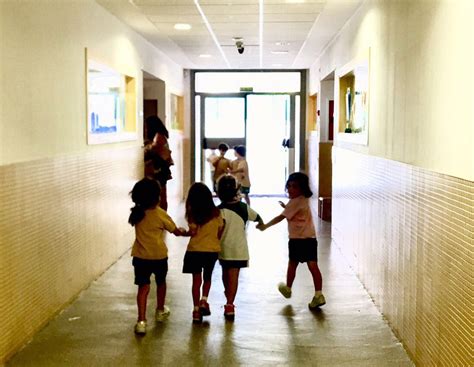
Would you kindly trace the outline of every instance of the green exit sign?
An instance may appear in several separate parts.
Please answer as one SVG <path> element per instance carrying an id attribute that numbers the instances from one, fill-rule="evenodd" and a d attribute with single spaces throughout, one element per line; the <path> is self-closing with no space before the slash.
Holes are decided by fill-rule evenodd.
<path id="1" fill-rule="evenodd" d="M 240 87 L 240 91 L 243 92 L 251 92 L 253 91 L 253 87 Z"/>

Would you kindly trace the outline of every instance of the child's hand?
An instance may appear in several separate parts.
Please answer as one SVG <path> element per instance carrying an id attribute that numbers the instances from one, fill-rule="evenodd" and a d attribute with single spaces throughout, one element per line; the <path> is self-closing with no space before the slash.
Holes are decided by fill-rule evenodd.
<path id="1" fill-rule="evenodd" d="M 172 233 L 176 236 L 184 236 L 186 233 L 186 229 L 185 229 L 181 227 L 177 227 Z"/>
<path id="2" fill-rule="evenodd" d="M 266 225 L 264 223 L 261 223 L 257 224 L 256 228 L 262 231 L 264 231 L 266 229 Z"/>
<path id="3" fill-rule="evenodd" d="M 286 208 L 286 203 L 285 205 L 282 201 L 278 201 L 278 202 L 282 208 Z"/>
<path id="4" fill-rule="evenodd" d="M 180 236 L 186 236 L 187 232 L 187 230 L 186 229 L 182 227 L 178 227 L 177 230 L 177 234 L 175 235 Z"/>

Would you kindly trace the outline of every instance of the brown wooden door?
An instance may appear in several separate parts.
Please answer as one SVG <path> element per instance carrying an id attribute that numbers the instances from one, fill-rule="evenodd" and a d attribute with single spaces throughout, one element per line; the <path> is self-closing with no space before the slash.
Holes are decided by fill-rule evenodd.
<path id="1" fill-rule="evenodd" d="M 329 100 L 329 106 L 328 111 L 329 109 L 328 123 L 329 121 L 328 128 L 328 140 L 333 142 L 334 138 L 334 100 Z"/>

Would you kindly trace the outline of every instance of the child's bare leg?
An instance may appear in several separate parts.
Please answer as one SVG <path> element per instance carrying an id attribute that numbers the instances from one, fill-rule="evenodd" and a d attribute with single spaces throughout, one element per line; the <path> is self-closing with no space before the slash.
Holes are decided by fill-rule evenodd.
<path id="1" fill-rule="evenodd" d="M 238 287 L 238 281 L 240 270 L 240 268 L 229 268 L 224 270 L 227 274 L 227 283 L 225 295 L 227 300 L 227 304 L 232 305 L 234 302 L 236 295 Z"/>
<path id="2" fill-rule="evenodd" d="M 212 282 L 212 273 L 213 269 L 204 269 L 203 280 L 202 292 L 202 296 L 207 298 L 209 294 Z"/>
<path id="3" fill-rule="evenodd" d="M 165 302 L 167 286 L 166 287 L 166 282 L 162 282 L 162 283 L 157 284 L 157 309 L 161 311 L 163 311 Z"/>
<path id="4" fill-rule="evenodd" d="M 146 315 L 147 299 L 149 292 L 150 288 L 150 284 L 145 284 L 143 285 L 139 285 L 138 288 L 137 297 L 138 317 L 138 321 L 145 321 L 146 319 Z"/>
<path id="5" fill-rule="evenodd" d="M 315 291 L 321 291 L 322 289 L 322 276 L 320 270 L 316 261 L 308 261 L 307 264 L 308 268 L 310 271 L 312 276 L 315 289 Z"/>
<path id="6" fill-rule="evenodd" d="M 201 273 L 195 273 L 191 275 L 193 276 L 192 288 L 192 293 L 193 303 L 195 307 L 199 306 L 200 295 L 200 291 L 202 282 L 202 277 Z"/>
<path id="7" fill-rule="evenodd" d="M 222 271 L 222 280 L 224 287 L 224 293 L 227 299 L 227 290 L 229 286 L 229 279 L 228 270 L 223 268 Z"/>
<path id="8" fill-rule="evenodd" d="M 295 261 L 289 259 L 287 271 L 287 276 L 286 285 L 290 288 L 291 288 L 294 281 L 296 275 L 296 271 L 299 263 Z"/>

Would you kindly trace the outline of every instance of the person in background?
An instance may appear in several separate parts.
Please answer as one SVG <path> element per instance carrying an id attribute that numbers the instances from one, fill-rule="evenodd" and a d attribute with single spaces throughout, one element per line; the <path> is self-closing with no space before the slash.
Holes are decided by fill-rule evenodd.
<path id="1" fill-rule="evenodd" d="M 203 183 L 197 182 L 190 187 L 186 201 L 186 218 L 190 229 L 184 235 L 191 236 L 185 255 L 183 265 L 183 273 L 188 273 L 192 274 L 192 297 L 194 306 L 192 316 L 194 323 L 202 323 L 203 316 L 207 316 L 211 314 L 209 303 L 207 301 L 211 285 L 212 273 L 221 248 L 220 240 L 224 229 L 224 221 L 220 211 L 215 205 L 213 199 L 210 189 Z M 202 286 L 202 297 L 201 294 L 201 284 Z"/>
<path id="2" fill-rule="evenodd" d="M 158 116 L 148 116 L 145 121 L 144 159 L 145 163 L 145 177 L 151 178 L 157 180 L 161 185 L 160 207 L 166 211 L 168 207 L 167 196 L 167 181 L 172 178 L 170 167 L 174 164 L 168 142 L 169 134 L 167 129 L 164 124 Z"/>
<path id="3" fill-rule="evenodd" d="M 271 220 L 266 224 L 256 226 L 262 231 L 286 219 L 288 221 L 289 243 L 288 241 L 289 255 L 286 283 L 280 283 L 278 287 L 281 294 L 286 298 L 290 298 L 292 293 L 292 287 L 299 263 L 306 263 L 312 277 L 315 290 L 315 293 L 311 301 L 308 305 L 311 310 L 318 308 L 326 303 L 324 295 L 322 293 L 322 276 L 318 264 L 317 250 L 318 244 L 310 206 L 309 199 L 313 194 L 309 186 L 309 177 L 305 174 L 300 172 L 296 172 L 289 175 L 286 184 L 286 188 L 290 201 L 286 204 L 279 202 L 284 209 L 282 213 Z"/>
<path id="4" fill-rule="evenodd" d="M 167 213 L 158 206 L 160 199 L 160 185 L 156 180 L 145 178 L 136 183 L 131 192 L 131 197 L 135 205 L 131 210 L 128 222 L 135 227 L 135 239 L 132 249 L 135 283 L 138 287 L 137 297 L 138 319 L 134 329 L 136 334 L 146 334 L 147 321 L 146 314 L 147 300 L 150 289 L 150 276 L 154 273 L 157 289 L 157 305 L 155 317 L 158 322 L 164 321 L 171 312 L 165 304 L 166 290 L 166 277 L 168 269 L 167 247 L 163 239 L 163 233 L 167 231 L 178 236 L 183 234 L 184 230 L 178 227 Z"/>
<path id="5" fill-rule="evenodd" d="M 217 181 L 223 174 L 227 173 L 227 171 L 230 167 L 230 160 L 224 157 L 230 147 L 224 143 L 220 143 L 218 147 L 219 152 L 219 156 L 214 159 L 212 163 L 214 167 L 213 182 L 213 189 L 217 194 Z"/>
<path id="6" fill-rule="evenodd" d="M 246 147 L 242 145 L 234 146 L 234 153 L 237 159 L 232 162 L 231 168 L 228 169 L 228 173 L 235 175 L 240 185 L 240 191 L 246 201 L 247 205 L 250 205 L 250 201 L 249 197 L 251 182 L 250 184 L 249 171 L 248 164 L 246 158 Z"/>

